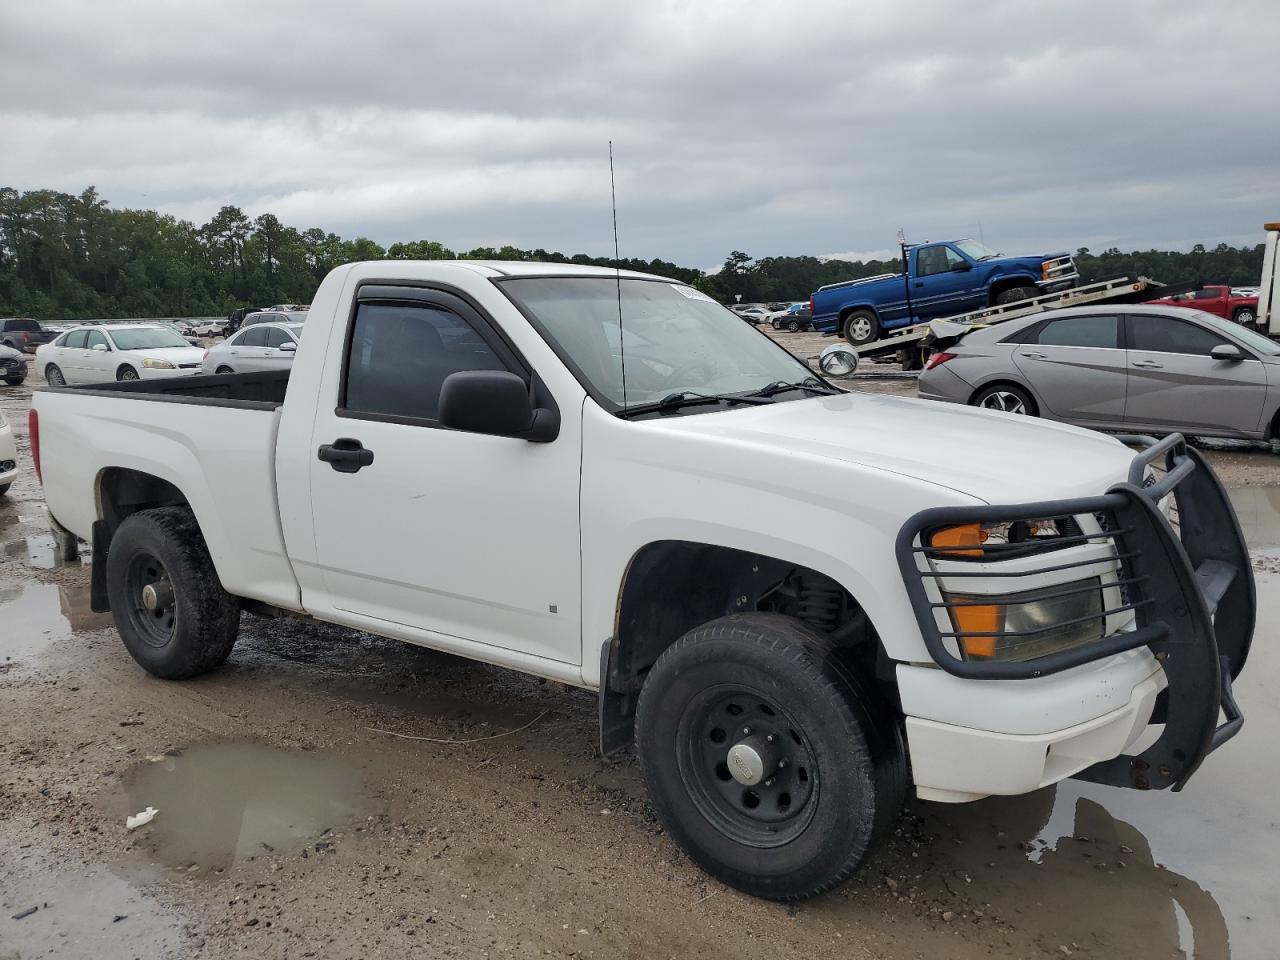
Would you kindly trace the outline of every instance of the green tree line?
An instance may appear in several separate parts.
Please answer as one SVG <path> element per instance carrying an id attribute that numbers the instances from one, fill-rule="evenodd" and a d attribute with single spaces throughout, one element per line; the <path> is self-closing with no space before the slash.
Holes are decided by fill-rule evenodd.
<path id="1" fill-rule="evenodd" d="M 30 316 L 45 320 L 154 316 L 218 316 L 242 306 L 259 306 L 277 302 L 309 302 L 323 276 L 340 263 L 376 259 L 446 259 L 533 260 L 612 267 L 614 259 L 508 246 L 456 251 L 435 240 L 397 242 L 385 247 L 363 236 L 347 240 L 323 229 L 286 226 L 270 212 L 251 219 L 237 206 L 225 206 L 203 226 L 154 211 L 112 208 L 91 186 L 77 195 L 48 190 L 0 189 L 0 316 Z M 720 270 L 710 273 L 662 260 L 622 259 L 620 266 L 692 283 L 723 303 L 802 300 L 823 284 L 897 271 L 899 260 L 847 262 L 810 256 L 753 258 L 742 251 L 731 252 Z M 1148 251 L 1127 253 L 1112 249 L 1096 255 L 1082 248 L 1075 257 L 1085 280 L 1137 273 L 1167 282 L 1194 280 L 1239 284 L 1256 283 L 1261 273 L 1262 244 L 1252 248 L 1194 246 L 1191 252 Z"/>

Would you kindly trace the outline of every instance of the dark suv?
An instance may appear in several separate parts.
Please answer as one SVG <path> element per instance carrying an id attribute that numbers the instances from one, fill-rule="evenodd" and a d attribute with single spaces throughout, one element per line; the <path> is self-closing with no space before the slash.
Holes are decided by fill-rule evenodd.
<path id="1" fill-rule="evenodd" d="M 22 354 L 15 349 L 0 345 L 0 379 L 12 387 L 23 383 L 27 375 L 28 365 Z"/>

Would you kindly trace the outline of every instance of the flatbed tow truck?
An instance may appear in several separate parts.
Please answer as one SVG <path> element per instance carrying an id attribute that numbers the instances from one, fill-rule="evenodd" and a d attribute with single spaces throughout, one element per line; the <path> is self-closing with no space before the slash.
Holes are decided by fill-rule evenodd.
<path id="1" fill-rule="evenodd" d="M 1194 282 L 1166 284 L 1142 276 L 1115 278 L 1074 287 L 1070 289 L 919 323 L 890 332 L 880 339 L 860 346 L 850 345 L 844 348 L 861 359 L 897 357 L 905 370 L 919 370 L 937 344 L 955 339 L 974 327 L 987 326 L 1049 310 L 1098 304 L 1140 303 L 1189 291 L 1198 286 Z M 1267 249 L 1274 250 L 1274 238 Z M 1275 325 L 1280 325 L 1280 316 L 1276 317 Z"/>

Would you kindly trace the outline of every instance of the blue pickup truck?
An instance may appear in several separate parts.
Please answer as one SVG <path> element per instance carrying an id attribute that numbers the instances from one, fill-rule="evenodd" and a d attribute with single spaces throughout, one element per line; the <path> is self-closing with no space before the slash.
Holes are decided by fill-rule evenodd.
<path id="1" fill-rule="evenodd" d="M 1079 277 L 1072 259 L 1065 251 L 1039 256 L 1003 257 L 972 238 L 954 241 L 902 245 L 906 274 L 891 274 L 823 286 L 811 296 L 813 328 L 821 333 L 841 333 L 850 344 L 857 346 L 874 342 L 885 332 L 908 325 L 1037 296 L 1072 287 Z"/>

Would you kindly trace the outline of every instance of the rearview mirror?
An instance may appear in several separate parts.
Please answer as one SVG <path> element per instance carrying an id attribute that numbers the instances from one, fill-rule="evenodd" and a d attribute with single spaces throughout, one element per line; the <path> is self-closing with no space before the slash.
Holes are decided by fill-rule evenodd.
<path id="1" fill-rule="evenodd" d="M 102 343 L 95 343 L 91 349 L 98 352 L 107 352 L 108 348 L 106 344 Z"/>
<path id="2" fill-rule="evenodd" d="M 819 357 L 819 368 L 824 375 L 838 379 L 852 377 L 856 371 L 859 361 L 858 355 L 852 351 L 848 345 L 837 343 L 824 348 Z"/>
<path id="3" fill-rule="evenodd" d="M 292 341 L 286 341 L 277 348 L 281 351 L 290 352 L 296 352 L 297 348 L 297 344 Z"/>
<path id="4" fill-rule="evenodd" d="M 518 375 L 505 371 L 480 370 L 456 372 L 446 377 L 441 388 L 438 415 L 440 423 L 445 427 L 474 433 L 521 438 L 535 442 L 550 442 L 558 436 L 560 422 L 558 410 L 534 407 L 528 386 Z"/>
<path id="5" fill-rule="evenodd" d="M 1239 348 L 1231 344 L 1220 344 L 1212 348 L 1210 356 L 1217 361 L 1226 361 L 1231 362 L 1240 361 L 1245 358 Z"/>

